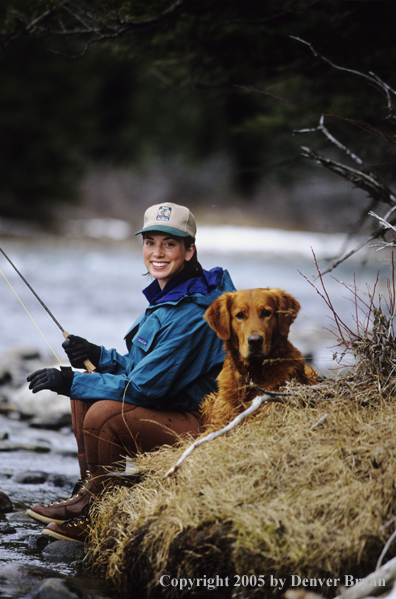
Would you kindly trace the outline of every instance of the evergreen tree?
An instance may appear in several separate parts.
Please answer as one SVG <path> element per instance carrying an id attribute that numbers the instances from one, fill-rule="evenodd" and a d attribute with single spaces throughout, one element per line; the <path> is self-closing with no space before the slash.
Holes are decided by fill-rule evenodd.
<path id="1" fill-rule="evenodd" d="M 345 127 L 345 119 L 372 119 L 374 98 L 370 88 L 344 75 L 313 55 L 309 48 L 294 37 L 309 41 L 321 54 L 348 68 L 374 72 L 393 85 L 396 50 L 392 26 L 396 13 L 395 2 L 358 1 L 270 0 L 63 0 L 4 0 L 0 6 L 0 83 L 1 161 L 4 175 L 0 183 L 0 214 L 24 213 L 34 215 L 42 207 L 61 199 L 75 199 L 78 180 L 92 161 L 123 162 L 136 161 L 151 154 L 181 154 L 193 161 L 215 152 L 226 152 L 233 162 L 236 182 L 248 195 L 263 172 L 272 171 L 275 164 L 296 159 L 299 142 L 291 137 L 291 129 L 316 124 L 320 113 L 338 115 L 333 124 L 350 140 L 366 143 L 356 127 Z M 370 143 L 360 151 L 371 151 Z"/>

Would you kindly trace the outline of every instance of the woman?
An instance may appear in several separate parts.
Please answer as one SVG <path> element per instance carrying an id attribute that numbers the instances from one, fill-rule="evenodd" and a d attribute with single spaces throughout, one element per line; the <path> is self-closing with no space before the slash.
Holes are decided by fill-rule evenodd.
<path id="1" fill-rule="evenodd" d="M 77 484 L 77 492 L 69 499 L 48 505 L 36 504 L 26 512 L 32 517 L 48 524 L 43 534 L 82 542 L 87 537 L 89 528 L 89 502 L 102 492 L 109 479 L 108 472 L 121 469 L 126 456 L 141 451 L 150 451 L 164 444 L 172 445 L 185 435 L 196 436 L 202 431 L 198 410 L 203 397 L 215 389 L 217 377 L 222 367 L 224 355 L 221 341 L 203 318 L 205 311 L 220 294 L 235 289 L 228 273 L 219 267 L 206 272 L 198 262 L 195 244 L 196 226 L 194 216 L 186 207 L 168 203 L 150 207 L 145 214 L 143 228 L 136 233 L 143 235 L 143 260 L 148 272 L 154 280 L 143 292 L 150 303 L 146 312 L 139 317 L 125 337 L 128 353 L 124 355 L 89 342 L 83 338 L 72 335 L 62 344 L 74 368 L 83 368 L 85 360 L 90 360 L 97 370 L 91 373 L 51 368 L 37 371 L 28 376 L 29 388 L 35 393 L 45 389 L 70 396 L 73 428 L 77 443 L 81 479 Z"/>

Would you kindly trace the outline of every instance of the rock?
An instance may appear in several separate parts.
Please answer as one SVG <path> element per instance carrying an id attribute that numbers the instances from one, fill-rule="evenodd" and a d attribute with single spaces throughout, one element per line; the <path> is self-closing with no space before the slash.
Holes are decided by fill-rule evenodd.
<path id="1" fill-rule="evenodd" d="M 52 474 L 48 476 L 47 481 L 48 482 L 52 484 L 56 487 L 70 489 L 70 492 L 74 487 L 75 483 L 77 482 L 75 478 L 76 477 L 71 477 L 61 474 Z"/>
<path id="2" fill-rule="evenodd" d="M 36 348 L 25 346 L 15 347 L 4 352 L 1 357 L 0 378 L 0 384 L 4 385 L 6 384 L 14 387 L 18 387 L 26 382 L 26 377 L 28 373 L 40 367 L 42 358 Z"/>
<path id="3" fill-rule="evenodd" d="M 12 477 L 14 473 L 12 470 L 6 469 L 0 469 L 0 480 L 3 479 L 7 479 L 12 478 Z"/>
<path id="4" fill-rule="evenodd" d="M 14 413 L 16 412 L 16 408 L 14 406 L 10 405 L 6 402 L 2 403 L 0 403 L 0 415 L 3 415 L 8 416 L 12 413 Z"/>
<path id="5" fill-rule="evenodd" d="M 64 450 L 62 451 L 57 451 L 58 455 L 62 456 L 66 458 L 77 458 L 78 456 L 77 451 L 75 450 Z"/>
<path id="6" fill-rule="evenodd" d="M 55 541 L 48 544 L 43 551 L 43 555 L 48 556 L 77 561 L 82 561 L 85 556 L 84 543 L 80 542 L 63 540 Z"/>
<path id="7" fill-rule="evenodd" d="M 25 539 L 27 543 L 30 550 L 37 551 L 37 550 L 41 551 L 47 546 L 49 542 L 49 538 L 41 534 L 32 534 L 34 535 L 30 535 Z M 43 527 L 45 526 L 43 523 Z"/>
<path id="8" fill-rule="evenodd" d="M 0 491 L 0 513 L 8 513 L 13 511 L 13 505 L 9 497 L 5 493 Z"/>
<path id="9" fill-rule="evenodd" d="M 40 583 L 29 592 L 23 599 L 94 599 L 92 595 L 77 585 L 76 583 L 69 579 L 50 578 Z"/>
<path id="10" fill-rule="evenodd" d="M 0 440 L 7 440 L 9 437 L 9 433 L 6 431 L 0 431 Z"/>
<path id="11" fill-rule="evenodd" d="M 26 443 L 16 443 L 6 440 L 0 442 L 0 452 L 23 451 L 32 451 L 38 453 L 47 453 L 51 451 L 51 447 L 49 445 L 42 443 L 36 443 L 32 444 Z"/>
<path id="12" fill-rule="evenodd" d="M 5 368 L 2 368 L 0 372 L 0 385 L 4 385 L 9 383 L 12 381 L 12 377 L 10 372 Z"/>
<path id="13" fill-rule="evenodd" d="M 9 522 L 26 523 L 32 523 L 33 519 L 23 511 L 22 510 L 18 510 L 14 512 L 13 513 L 7 514 L 7 519 Z M 1 593 L 0 596 L 1 598 Z"/>
<path id="14" fill-rule="evenodd" d="M 40 471 L 28 471 L 26 472 L 22 472 L 15 475 L 14 481 L 21 484 L 41 484 L 45 482 L 48 478 L 48 474 L 44 472 Z"/>
<path id="15" fill-rule="evenodd" d="M 39 353 L 38 349 L 32 346 L 16 346 L 5 351 L 2 355 L 2 362 L 5 363 L 9 362 L 12 363 L 18 362 L 19 363 L 26 360 L 37 360 L 41 358 L 40 351 Z"/>
<path id="16" fill-rule="evenodd" d="M 65 413 L 55 414 L 49 417 L 44 417 L 38 416 L 32 419 L 29 424 L 30 427 L 38 429 L 59 430 L 65 427 L 72 427 L 72 422 L 71 413 L 69 409 L 69 412 Z"/>
<path id="17" fill-rule="evenodd" d="M 0 536 L 5 535 L 11 534 L 15 534 L 17 531 L 18 530 L 14 527 L 13 527 L 6 523 L 0 523 Z"/>
<path id="18" fill-rule="evenodd" d="M 29 389 L 25 378 L 25 383 L 18 390 L 14 391 L 9 399 L 10 403 L 23 415 L 32 417 L 37 416 L 47 418 L 61 414 L 66 414 L 70 412 L 70 398 L 60 395 L 48 390 L 44 390 L 34 395 Z"/>
<path id="19" fill-rule="evenodd" d="M 37 566 L 33 566 L 13 564 L 8 564 L 0 567 L 0 581 L 2 594 L 11 597 L 21 597 L 23 593 L 29 592 L 37 583 L 50 578 L 61 577 L 61 575 L 47 568 Z"/>

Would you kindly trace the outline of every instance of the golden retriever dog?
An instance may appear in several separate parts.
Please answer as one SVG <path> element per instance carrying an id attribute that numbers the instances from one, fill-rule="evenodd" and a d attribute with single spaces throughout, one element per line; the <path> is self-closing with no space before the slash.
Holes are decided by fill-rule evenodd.
<path id="1" fill-rule="evenodd" d="M 248 385 L 252 383 L 266 390 L 275 391 L 289 381 L 295 380 L 304 384 L 315 384 L 315 372 L 305 363 L 301 352 L 292 345 L 288 339 L 289 329 L 300 309 L 300 303 L 289 294 L 278 288 L 259 288 L 226 293 L 221 296 L 206 310 L 205 317 L 208 323 L 225 343 L 226 358 L 218 379 L 218 392 L 207 395 L 201 407 L 203 422 L 206 432 L 220 429 L 228 424 L 240 413 L 249 407 L 250 403 L 260 392 Z"/>

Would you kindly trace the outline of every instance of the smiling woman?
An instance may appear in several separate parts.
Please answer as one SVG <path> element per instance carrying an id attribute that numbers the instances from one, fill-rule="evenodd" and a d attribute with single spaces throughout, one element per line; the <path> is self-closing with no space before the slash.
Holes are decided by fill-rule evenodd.
<path id="1" fill-rule="evenodd" d="M 191 278 L 204 276 L 203 270 L 198 261 L 195 243 L 196 227 L 195 220 L 188 208 L 174 204 L 169 204 L 165 206 L 154 206 L 146 210 L 143 229 L 139 230 L 135 235 L 142 234 L 144 239 L 143 252 L 143 260 L 148 271 L 158 282 L 161 289 L 170 281 L 172 277 L 183 270 L 183 276 L 185 280 Z"/>
<path id="2" fill-rule="evenodd" d="M 48 506 L 36 504 L 26 512 L 34 518 L 48 524 L 43 534 L 58 538 L 80 541 L 87 539 L 90 525 L 89 508 L 93 499 L 102 493 L 109 480 L 108 472 L 125 467 L 125 456 L 153 450 L 163 445 L 173 445 L 186 436 L 196 437 L 202 430 L 199 409 L 204 397 L 216 389 L 216 380 L 224 361 L 223 343 L 203 318 L 205 311 L 218 296 L 235 288 L 227 272 L 218 266 L 207 272 L 198 262 L 195 242 L 196 226 L 194 217 L 188 208 L 170 203 L 150 207 L 145 214 L 143 228 L 135 234 L 143 234 L 143 261 L 153 281 L 143 292 L 149 303 L 147 310 L 135 322 L 125 336 L 128 353 L 121 355 L 115 350 L 92 344 L 83 338 L 72 335 L 62 344 L 73 367 L 80 369 L 88 358 L 97 369 L 92 373 L 43 369 L 29 375 L 30 387 L 34 393 L 47 389 L 70 397 L 74 432 L 77 442 L 81 479 L 72 498 Z"/>
<path id="3" fill-rule="evenodd" d="M 192 242 L 187 248 L 184 241 L 175 237 L 171 237 L 167 234 L 153 233 L 144 233 L 143 256 L 143 260 L 146 267 L 151 276 L 157 280 L 161 289 L 164 289 L 165 285 L 177 274 L 184 268 L 186 262 L 191 260 L 195 252 L 195 246 Z"/>

